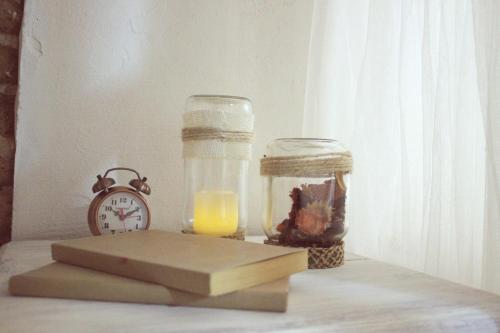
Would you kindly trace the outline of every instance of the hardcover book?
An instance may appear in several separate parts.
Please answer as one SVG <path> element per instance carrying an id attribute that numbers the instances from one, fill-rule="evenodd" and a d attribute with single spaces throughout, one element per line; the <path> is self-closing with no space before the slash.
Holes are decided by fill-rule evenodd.
<path id="1" fill-rule="evenodd" d="M 288 294 L 288 277 L 276 281 L 219 296 L 209 297 L 168 288 L 163 286 L 88 269 L 56 262 L 26 273 L 14 276 L 9 281 L 9 290 L 12 295 L 76 299 L 154 304 L 160 304 L 215 308 L 222 308 L 281 312 L 286 311 Z"/>
<path id="2" fill-rule="evenodd" d="M 62 262 L 148 282 L 159 284 L 176 289 L 207 296 L 216 296 L 273 281 L 307 269 L 308 263 L 308 250 L 252 243 L 243 241 L 198 235 L 183 234 L 154 230 L 147 230 L 114 235 L 108 235 L 69 240 L 52 244 L 52 255 L 55 260 Z"/>

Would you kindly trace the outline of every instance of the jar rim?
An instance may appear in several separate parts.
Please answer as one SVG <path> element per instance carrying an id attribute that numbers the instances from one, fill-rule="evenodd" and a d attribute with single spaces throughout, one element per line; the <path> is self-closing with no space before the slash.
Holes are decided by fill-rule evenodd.
<path id="1" fill-rule="evenodd" d="M 338 142 L 338 140 L 325 138 L 278 138 L 274 140 L 276 141 L 283 142 L 305 142 L 310 141 L 326 143 L 333 143 Z"/>
<path id="2" fill-rule="evenodd" d="M 267 156 L 275 156 L 308 155 L 328 154 L 348 151 L 346 147 L 342 143 L 337 140 L 328 138 L 278 138 L 270 142 L 267 146 Z"/>
<path id="3" fill-rule="evenodd" d="M 251 104 L 251 100 L 249 98 L 238 96 L 226 95 L 222 95 L 202 94 L 194 94 L 196 95 L 192 95 L 187 99 L 196 98 L 205 98 L 209 99 L 213 98 L 232 99 L 237 100 L 250 102 Z"/>

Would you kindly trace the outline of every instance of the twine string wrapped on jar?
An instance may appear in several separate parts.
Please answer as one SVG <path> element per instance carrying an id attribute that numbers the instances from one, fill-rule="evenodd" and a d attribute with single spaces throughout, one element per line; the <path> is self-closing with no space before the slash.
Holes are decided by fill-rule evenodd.
<path id="1" fill-rule="evenodd" d="M 350 152 L 337 152 L 335 153 L 328 153 L 312 155 L 299 155 L 272 157 L 265 157 L 261 159 L 261 175 L 285 177 L 328 177 L 332 176 L 336 173 L 352 173 L 352 156 Z"/>

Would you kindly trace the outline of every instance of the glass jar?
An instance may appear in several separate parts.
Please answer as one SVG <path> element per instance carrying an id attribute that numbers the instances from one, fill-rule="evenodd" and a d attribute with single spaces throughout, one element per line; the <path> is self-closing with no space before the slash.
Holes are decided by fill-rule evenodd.
<path id="1" fill-rule="evenodd" d="M 267 146 L 267 153 L 261 161 L 261 174 L 264 182 L 263 203 L 263 228 L 268 238 L 267 243 L 290 246 L 317 247 L 330 247 L 339 243 L 346 233 L 348 228 L 347 217 L 349 177 L 352 167 L 352 160 L 351 153 L 345 147 L 335 140 L 321 139 L 306 139 L 293 138 L 289 139 L 277 139 Z"/>
<path id="2" fill-rule="evenodd" d="M 247 207 L 248 163 L 251 157 L 254 118 L 250 100 L 242 97 L 211 95 L 196 95 L 188 98 L 183 116 L 184 202 L 183 232 L 243 239 L 246 231 L 248 211 Z"/>

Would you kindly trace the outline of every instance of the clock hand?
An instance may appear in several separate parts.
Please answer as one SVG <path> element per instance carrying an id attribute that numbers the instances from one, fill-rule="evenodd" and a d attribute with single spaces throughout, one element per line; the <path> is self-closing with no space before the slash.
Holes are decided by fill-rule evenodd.
<path id="1" fill-rule="evenodd" d="M 125 219 L 125 214 L 123 212 L 123 208 L 119 208 L 119 217 L 120 221 L 124 221 Z"/>
<path id="2" fill-rule="evenodd" d="M 129 216 L 138 211 L 139 211 L 140 208 L 137 208 L 133 210 L 129 212 L 128 211 L 125 215 L 125 218 L 129 217 Z"/>
<path id="3" fill-rule="evenodd" d="M 124 208 L 119 208 L 120 213 L 119 218 L 120 221 L 124 221 L 123 222 L 124 231 L 126 231 L 126 221 L 125 223 L 126 216 L 123 212 Z"/>
<path id="4" fill-rule="evenodd" d="M 112 210 L 112 212 L 113 212 L 115 216 L 119 216 L 120 213 L 118 211 Z"/>

